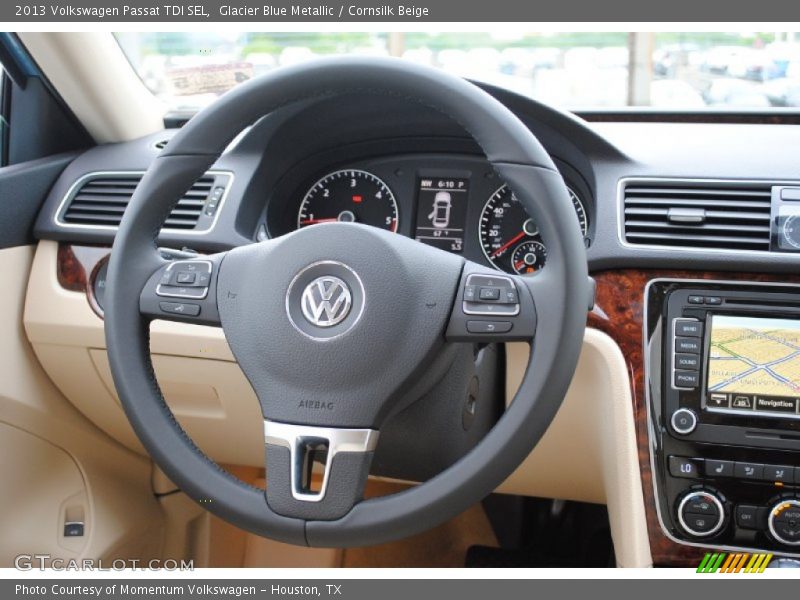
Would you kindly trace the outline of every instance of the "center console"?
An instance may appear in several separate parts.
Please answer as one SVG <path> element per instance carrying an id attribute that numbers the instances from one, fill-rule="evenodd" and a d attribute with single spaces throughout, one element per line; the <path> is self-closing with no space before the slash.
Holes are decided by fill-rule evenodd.
<path id="1" fill-rule="evenodd" d="M 800 556 L 800 286 L 776 284 L 659 279 L 651 281 L 645 293 L 645 361 L 650 447 L 654 490 L 660 524 L 665 534 L 678 543 L 734 550 L 761 551 Z"/>

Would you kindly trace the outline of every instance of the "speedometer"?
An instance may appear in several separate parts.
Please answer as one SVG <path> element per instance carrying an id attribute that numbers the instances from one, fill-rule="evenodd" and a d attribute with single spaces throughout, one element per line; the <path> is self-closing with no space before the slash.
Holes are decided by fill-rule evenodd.
<path id="1" fill-rule="evenodd" d="M 390 189 L 380 178 L 364 170 L 347 169 L 333 172 L 320 179 L 308 190 L 301 203 L 298 213 L 297 228 L 328 222 L 356 222 L 374 226 L 396 232 L 398 225 L 398 212 L 396 200 Z"/>
<path id="2" fill-rule="evenodd" d="M 507 185 L 503 185 L 490 196 L 481 213 L 479 230 L 481 247 L 488 261 L 496 268 L 510 273 L 527 274 L 536 272 L 543 266 L 546 256 L 546 249 L 540 236 L 537 224 L 527 213 L 522 205 Z M 573 189 L 567 188 L 577 216 L 577 224 L 585 237 L 588 231 L 588 223 L 585 207 Z"/>

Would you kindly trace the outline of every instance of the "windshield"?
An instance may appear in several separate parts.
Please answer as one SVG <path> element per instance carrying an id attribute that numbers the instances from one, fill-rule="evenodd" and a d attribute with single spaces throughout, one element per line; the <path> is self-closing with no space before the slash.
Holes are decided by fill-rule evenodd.
<path id="1" fill-rule="evenodd" d="M 644 107 L 668 111 L 737 110 L 766 110 L 800 106 L 800 44 L 791 32 L 711 33 L 564 33 L 525 33 L 505 34 L 452 32 L 444 33 L 255 33 L 224 31 L 196 33 L 115 33 L 115 37 L 139 76 L 150 90 L 173 110 L 193 110 L 205 105 L 232 86 L 281 66 L 333 54 L 392 56 L 441 68 L 465 77 L 493 84 L 553 105 L 572 110 Z"/>

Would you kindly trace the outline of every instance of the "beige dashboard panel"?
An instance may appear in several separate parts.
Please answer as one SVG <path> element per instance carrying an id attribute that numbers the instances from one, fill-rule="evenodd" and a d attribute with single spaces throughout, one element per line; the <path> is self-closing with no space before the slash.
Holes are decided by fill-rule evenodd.
<path id="1" fill-rule="evenodd" d="M 158 554 L 161 545 L 162 515 L 150 487 L 150 462 L 116 443 L 88 420 L 68 401 L 42 369 L 23 331 L 23 309 L 35 251 L 31 246 L 0 250 L 0 271 L 4 275 L 3 292 L 0 296 L 0 360 L 3 375 L 0 379 L 0 491 L 1 567 L 8 567 L 9 552 L 24 553 L 49 552 L 56 558 L 151 557 Z M 82 541 L 63 537 L 63 521 L 81 517 L 85 518 L 86 534 Z M 15 526 L 27 522 L 31 527 Z M 19 502 L 22 492 L 27 500 Z"/>
<path id="2" fill-rule="evenodd" d="M 79 468 L 69 454 L 49 442 L 14 427 L 0 423 L 0 472 L 3 478 L 3 489 L 0 516 L 0 565 L 13 565 L 15 557 L 22 553 L 43 554 L 73 558 L 79 556 L 91 532 L 86 529 L 84 537 L 64 537 L 64 525 L 67 520 L 92 525 L 88 518 L 88 501 L 85 484 Z M 20 540 L 28 540 L 24 545 L 20 545 Z"/>
<path id="3" fill-rule="evenodd" d="M 629 377 L 623 355 L 614 341 L 603 332 L 587 328 L 576 373 L 563 403 L 553 422 L 534 451 L 498 490 L 503 492 L 550 498 L 570 499 L 607 505 L 612 536 L 618 565 L 626 567 L 644 567 L 652 565 L 647 531 Z M 529 355 L 527 344 L 507 344 L 507 401 L 511 400 L 521 381 Z"/>
<path id="4" fill-rule="evenodd" d="M 236 364 L 223 361 L 160 355 L 153 355 L 153 364 L 157 379 L 168 404 L 178 420 L 200 449 L 220 463 L 238 465 L 264 466 L 263 419 L 258 401 L 249 383 Z M 122 410 L 115 392 L 106 352 L 94 349 L 90 351 L 92 361 L 104 384 L 119 408 L 120 415 Z M 122 425 L 127 426 L 127 419 Z"/>

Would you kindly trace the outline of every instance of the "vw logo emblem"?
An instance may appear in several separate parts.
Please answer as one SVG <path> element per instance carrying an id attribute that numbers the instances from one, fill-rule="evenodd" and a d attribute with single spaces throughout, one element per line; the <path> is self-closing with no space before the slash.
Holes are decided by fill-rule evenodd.
<path id="1" fill-rule="evenodd" d="M 325 328 L 334 326 L 343 321 L 349 315 L 352 305 L 352 296 L 350 288 L 342 279 L 334 276 L 321 276 L 310 282 L 305 288 L 301 297 L 301 307 L 303 315 L 311 324 Z"/>

